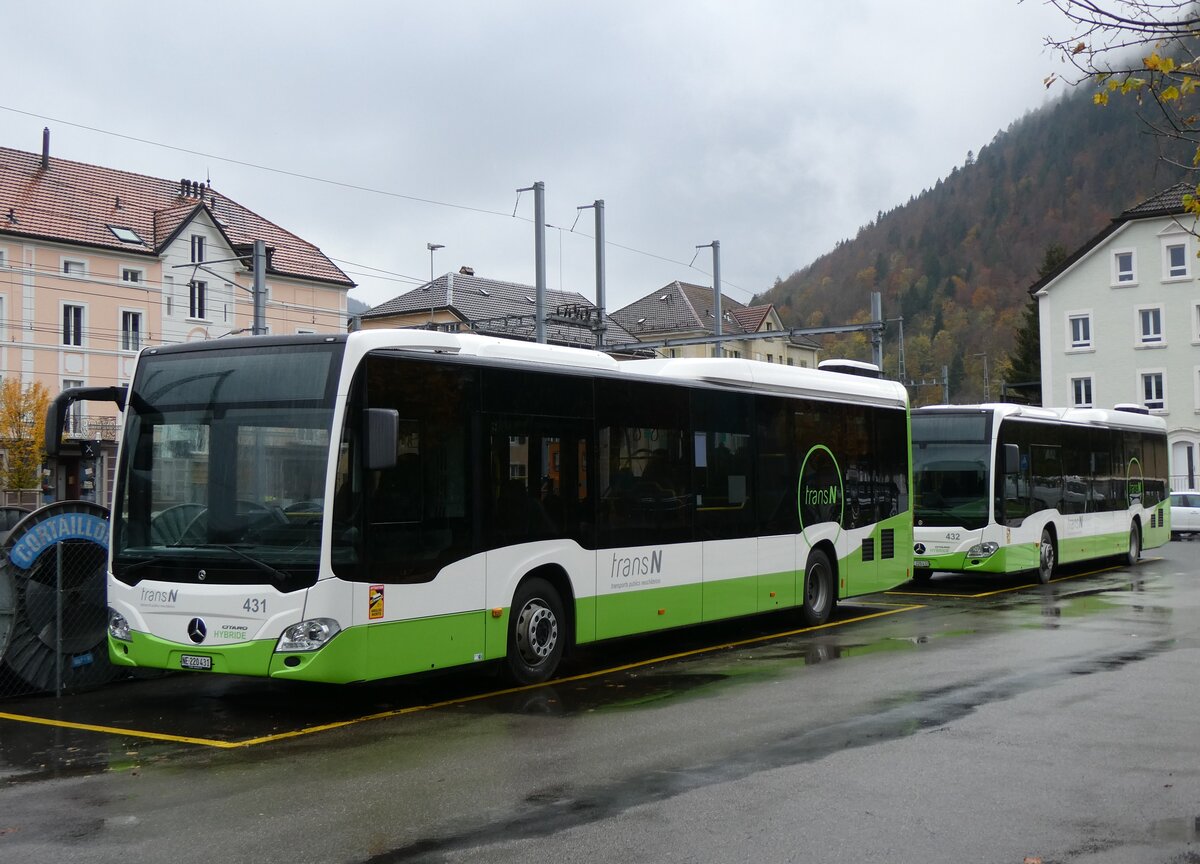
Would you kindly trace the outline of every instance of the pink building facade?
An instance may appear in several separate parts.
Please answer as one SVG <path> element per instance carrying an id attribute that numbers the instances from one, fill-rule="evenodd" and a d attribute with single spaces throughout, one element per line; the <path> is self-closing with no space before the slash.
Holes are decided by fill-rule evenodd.
<path id="1" fill-rule="evenodd" d="M 211 339 L 252 330 L 253 316 L 251 253 L 254 240 L 263 240 L 267 248 L 265 327 L 272 334 L 345 332 L 347 321 L 347 293 L 355 284 L 317 248 L 203 184 L 161 179 L 49 157 L 48 133 L 41 154 L 0 148 L 0 376 L 44 384 L 52 397 L 67 387 L 127 385 L 138 351 L 147 346 Z M 107 500 L 118 432 L 116 406 L 87 402 L 73 407 L 63 439 L 76 442 L 46 484 L 47 497 Z"/>

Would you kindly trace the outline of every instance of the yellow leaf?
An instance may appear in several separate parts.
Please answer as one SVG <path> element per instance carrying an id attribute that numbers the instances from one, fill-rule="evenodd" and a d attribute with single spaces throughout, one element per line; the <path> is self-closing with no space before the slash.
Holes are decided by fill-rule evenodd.
<path id="1" fill-rule="evenodd" d="M 1174 86 L 1170 86 L 1161 92 L 1160 97 L 1163 101 L 1174 101 L 1180 99 L 1180 93 L 1178 88 Z"/>
<path id="2" fill-rule="evenodd" d="M 1097 105 L 1107 105 L 1109 100 L 1107 92 L 1098 92 L 1093 95 L 1093 102 Z"/>

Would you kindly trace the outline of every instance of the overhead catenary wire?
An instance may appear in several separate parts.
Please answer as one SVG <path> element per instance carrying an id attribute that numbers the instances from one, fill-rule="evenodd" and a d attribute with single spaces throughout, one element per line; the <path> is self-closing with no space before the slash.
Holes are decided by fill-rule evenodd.
<path id="1" fill-rule="evenodd" d="M 520 192 L 511 214 L 497 210 L 447 201 L 328 178 L 219 155 L 132 135 L 0 104 L 0 110 L 138 143 L 201 157 L 256 170 L 330 186 L 434 206 L 450 208 L 479 214 L 533 222 L 530 218 L 517 215 Z M 689 263 L 613 241 L 606 237 L 605 245 L 627 252 L 694 270 L 712 279 L 712 274 Z M 723 277 L 722 288 L 736 290 L 751 298 L 754 294 Z M 596 239 L 586 233 L 571 231 L 572 235 L 591 240 Z"/>

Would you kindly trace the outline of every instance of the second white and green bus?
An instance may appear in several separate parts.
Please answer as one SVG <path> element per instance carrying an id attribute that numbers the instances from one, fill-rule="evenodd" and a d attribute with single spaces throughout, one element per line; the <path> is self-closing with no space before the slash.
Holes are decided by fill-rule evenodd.
<path id="1" fill-rule="evenodd" d="M 914 573 L 917 580 L 927 580 L 933 572 L 990 573 L 1036 572 L 1040 582 L 1049 582 L 1059 564 L 1120 555 L 1134 564 L 1143 549 L 1161 545 L 1170 538 L 1166 422 L 1139 410 L 1060 409 L 999 404 L 970 406 L 931 406 L 912 411 L 914 490 Z"/>
<path id="2" fill-rule="evenodd" d="M 809 625 L 828 621 L 837 599 L 893 588 L 909 578 L 912 543 L 907 396 L 899 383 L 733 358 L 619 361 L 598 352 L 423 330 L 371 330 L 336 336 L 260 337 L 143 349 L 128 392 L 115 484 L 108 585 L 110 653 L 118 665 L 349 683 L 497 660 L 519 683 L 545 680 L 574 645 L 793 607 Z"/>

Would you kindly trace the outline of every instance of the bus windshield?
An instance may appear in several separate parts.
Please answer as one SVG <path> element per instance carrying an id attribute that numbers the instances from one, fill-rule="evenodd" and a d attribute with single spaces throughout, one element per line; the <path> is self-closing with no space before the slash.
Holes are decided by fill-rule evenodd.
<path id="1" fill-rule="evenodd" d="M 252 352 L 213 348 L 148 353 L 141 360 L 127 402 L 124 445 L 118 472 L 112 531 L 114 577 L 131 585 L 143 579 L 216 584 L 272 584 L 281 590 L 295 590 L 316 582 L 335 382 L 340 360 L 341 343 L 267 344 Z"/>
<path id="2" fill-rule="evenodd" d="M 983 528 L 988 520 L 990 436 L 990 416 L 981 414 L 938 413 L 914 414 L 912 418 L 913 472 L 915 495 L 914 519 L 917 526 L 960 527 L 967 529 Z"/>

